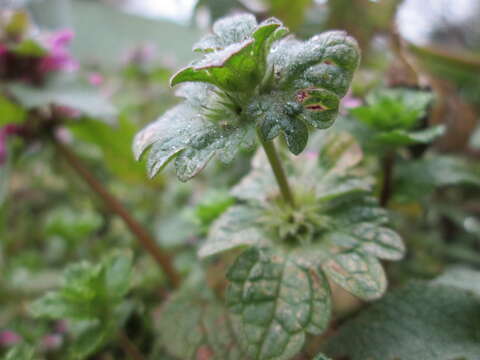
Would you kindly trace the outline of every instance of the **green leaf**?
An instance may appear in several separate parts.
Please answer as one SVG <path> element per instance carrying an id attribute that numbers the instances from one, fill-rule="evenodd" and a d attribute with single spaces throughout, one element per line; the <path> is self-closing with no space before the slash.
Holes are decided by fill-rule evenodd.
<path id="1" fill-rule="evenodd" d="M 46 49 L 39 43 L 36 41 L 32 39 L 24 39 L 13 47 L 12 51 L 15 53 L 19 55 L 25 56 L 40 57 L 44 56 L 48 53 Z"/>
<path id="2" fill-rule="evenodd" d="M 89 320 L 104 319 L 109 316 L 113 316 L 114 309 L 120 304 L 129 289 L 132 267 L 132 255 L 128 252 L 116 252 L 106 257 L 100 264 L 94 265 L 87 262 L 83 262 L 71 265 L 65 270 L 62 287 L 58 290 L 50 293 L 32 303 L 30 310 L 34 316 L 55 319 L 66 318 L 76 320 Z"/>
<path id="3" fill-rule="evenodd" d="M 471 292 L 476 295 L 480 298 L 480 272 L 476 270 L 467 267 L 456 266 L 447 269 L 442 275 L 435 279 L 432 283 L 435 284 L 447 285 Z"/>
<path id="4" fill-rule="evenodd" d="M 68 353 L 68 360 L 82 360 L 93 354 L 101 348 L 112 335 L 109 331 L 112 331 L 106 325 L 99 322 L 93 322 L 82 328 L 81 333 L 76 335 L 73 343 L 69 346 Z"/>
<path id="5" fill-rule="evenodd" d="M 405 146 L 417 144 L 427 144 L 431 142 L 441 136 L 445 133 L 445 126 L 439 125 L 428 128 L 424 130 L 414 131 L 395 130 L 388 132 L 383 132 L 378 134 L 374 139 L 379 142 L 387 145 L 396 146 Z"/>
<path id="6" fill-rule="evenodd" d="M 401 238 L 397 233 L 388 228 L 371 223 L 365 222 L 341 229 L 337 232 L 332 232 L 326 237 L 331 244 L 340 244 L 344 248 L 354 248 L 358 247 L 363 251 L 381 259 L 392 260 L 400 260 L 403 256 L 405 252 L 405 248 Z"/>
<path id="7" fill-rule="evenodd" d="M 428 108 L 432 102 L 433 98 L 432 93 L 423 91 L 396 88 L 394 89 L 379 89 L 370 93 L 367 97 L 367 105 L 351 109 L 350 112 L 355 118 L 365 125 L 366 129 L 359 132 L 361 137 L 361 132 L 366 132 L 364 141 L 367 143 L 367 147 L 378 150 L 377 146 L 398 147 L 407 146 L 417 144 L 427 144 L 444 134 L 446 128 L 442 125 L 433 126 L 425 129 L 418 129 L 422 125 L 421 120 L 426 116 Z"/>
<path id="8" fill-rule="evenodd" d="M 229 208 L 213 225 L 210 231 L 207 242 L 202 246 L 199 252 L 199 257 L 205 257 L 228 250 L 243 246 L 254 245 L 262 242 L 262 233 L 254 224 L 260 213 L 253 208 L 240 205 L 236 205 Z"/>
<path id="9" fill-rule="evenodd" d="M 108 257 L 104 262 L 105 272 L 105 285 L 107 294 L 111 297 L 118 298 L 122 298 L 127 293 L 130 288 L 133 258 L 132 254 L 129 250 L 128 252 L 114 254 Z"/>
<path id="10" fill-rule="evenodd" d="M 28 345 L 22 344 L 21 344 L 14 347 L 8 351 L 4 358 L 4 360 L 34 360 L 34 348 Z"/>
<path id="11" fill-rule="evenodd" d="M 325 330 L 329 323 L 331 307 L 330 290 L 327 280 L 322 272 L 317 272 L 298 263 L 295 258 L 271 250 L 253 247 L 239 256 L 228 272 L 227 277 L 230 281 L 226 296 L 227 304 L 238 319 L 235 323 L 242 346 L 250 357 L 255 360 L 268 359 L 282 360 L 290 359 L 301 350 L 307 333 L 318 334 Z"/>
<path id="12" fill-rule="evenodd" d="M 55 77 L 48 82 L 43 88 L 37 88 L 18 83 L 7 86 L 7 88 L 21 105 L 28 109 L 32 109 L 52 105 L 65 106 L 80 111 L 83 115 L 105 119 L 109 119 L 116 115 L 116 110 L 105 97 L 100 94 L 98 89 L 83 82 L 71 78 Z"/>
<path id="13" fill-rule="evenodd" d="M 112 172 L 123 180 L 132 183 L 145 183 L 144 164 L 137 162 L 132 156 L 130 147 L 124 144 L 131 144 L 138 130 L 138 126 L 134 123 L 135 122 L 123 113 L 118 117 L 118 121 L 114 126 L 92 118 L 83 119 L 78 122 L 71 122 L 68 127 L 72 131 L 76 138 L 98 146 L 102 153 L 105 159 L 104 163 Z"/>
<path id="14" fill-rule="evenodd" d="M 480 186 L 480 167 L 475 163 L 459 157 L 448 155 L 436 155 L 434 156 L 428 156 L 418 160 L 411 160 L 399 163 L 396 169 L 395 187 L 398 191 L 398 195 L 409 200 L 417 201 L 431 195 L 434 190 L 438 187 L 467 185 L 476 187 Z"/>
<path id="15" fill-rule="evenodd" d="M 72 318 L 76 318 L 78 317 L 83 318 L 85 314 L 79 314 L 75 305 L 67 302 L 59 293 L 55 292 L 50 292 L 45 295 L 41 298 L 37 300 L 30 305 L 30 311 L 34 317 L 40 317 L 52 319 Z"/>
<path id="16" fill-rule="evenodd" d="M 427 108 L 433 99 L 432 93 L 423 91 L 406 89 L 379 89 L 367 95 L 367 102 L 368 106 L 354 108 L 350 112 L 361 121 L 376 131 L 409 130 L 414 128 L 422 117 L 426 115 Z"/>
<path id="17" fill-rule="evenodd" d="M 333 360 L 323 354 L 319 354 L 312 360 Z"/>
<path id="18" fill-rule="evenodd" d="M 15 123 L 20 123 L 24 121 L 26 117 L 26 111 L 21 107 L 8 99 L 6 97 L 0 96 L 0 127 L 6 124 Z"/>
<path id="19" fill-rule="evenodd" d="M 354 39 L 339 31 L 323 33 L 303 42 L 290 38 L 282 39 L 288 32 L 278 20 L 272 18 L 258 24 L 252 15 L 240 15 L 216 21 L 212 34 L 208 35 L 195 46 L 196 50 L 203 53 L 203 58 L 176 73 L 171 80 L 172 85 L 187 82 L 178 94 L 186 98 L 185 104 L 178 105 L 137 135 L 134 144 L 134 151 L 137 158 L 151 146 L 148 163 L 149 173 L 152 177 L 174 157 L 179 180 L 185 181 L 199 173 L 217 152 L 223 162 L 230 162 L 240 148 L 247 148 L 253 144 L 256 132 L 265 140 L 271 140 L 282 133 L 291 152 L 297 155 L 303 151 L 308 141 L 308 125 L 321 129 L 331 126 L 337 116 L 340 99 L 346 94 L 360 58 L 359 49 Z"/>
<path id="20" fill-rule="evenodd" d="M 151 146 L 147 162 L 150 177 L 154 176 L 170 161 L 174 158 L 177 175 L 181 181 L 186 181 L 199 173 L 216 153 L 226 162 L 230 161 L 242 143 L 251 143 L 249 139 L 252 135 L 242 124 L 230 127 L 222 127 L 209 121 L 199 113 L 199 109 L 187 103 L 183 103 L 170 110 L 156 121 L 137 134 L 134 141 L 133 150 L 137 160 Z"/>
<path id="21" fill-rule="evenodd" d="M 29 16 L 26 11 L 13 11 L 10 17 L 6 17 L 6 19 L 1 19 L 6 21 L 4 29 L 5 33 L 9 36 L 13 38 L 21 38 L 28 30 L 30 25 Z"/>
<path id="22" fill-rule="evenodd" d="M 180 359 L 195 359 L 206 358 L 214 360 L 247 360 L 239 348 L 234 334 L 232 330 L 232 326 L 228 311 L 222 305 L 219 301 L 215 299 L 213 294 L 204 284 L 204 277 L 199 275 L 199 279 L 190 282 L 188 281 L 164 304 L 156 327 L 160 334 L 161 342 L 170 354 Z"/>
<path id="23" fill-rule="evenodd" d="M 471 292 L 447 285 L 416 282 L 407 286 L 393 291 L 384 298 L 364 311 L 358 316 L 341 327 L 338 334 L 329 343 L 326 353 L 335 358 L 347 357 L 352 360 L 379 359 L 418 359 L 427 360 L 450 359 L 476 359 L 480 353 L 479 296 L 473 296 Z M 478 272 L 475 281 L 479 282 L 480 278 Z"/>
<path id="24" fill-rule="evenodd" d="M 381 264 L 374 256 L 368 255 L 362 252 L 350 251 L 345 251 L 334 254 L 322 263 L 322 268 L 330 279 L 352 294 L 364 300 L 374 300 L 380 298 L 386 291 L 387 282 L 385 274 Z"/>
<path id="25" fill-rule="evenodd" d="M 371 194 L 371 185 L 365 177 L 358 177 L 355 173 L 363 173 L 358 167 L 362 159 L 361 150 L 351 136 L 333 133 L 319 140 L 316 151 L 296 157 L 284 156 L 283 161 L 295 198 L 295 208 L 286 203 L 280 195 L 265 155 L 261 152 L 253 159 L 252 171 L 231 191 L 242 203 L 232 207 L 214 222 L 206 242 L 200 247 L 199 256 L 209 256 L 241 247 L 250 247 L 237 258 L 227 275 L 230 283 L 227 293 L 228 306 L 237 315 L 233 318 L 243 349 L 255 359 L 290 359 L 300 350 L 307 333 L 317 334 L 322 332 L 327 324 L 330 308 L 329 282 L 334 282 L 355 296 L 368 301 L 377 299 L 384 294 L 387 284 L 386 277 L 379 259 L 397 260 L 403 257 L 405 249 L 399 234 L 386 227 L 388 216 Z M 284 292 L 306 298 L 300 301 L 285 299 Z M 305 314 L 310 312 L 314 315 L 307 322 Z M 313 309 L 315 304 L 323 307 Z"/>
<path id="26" fill-rule="evenodd" d="M 171 79 L 172 86 L 189 81 L 197 81 L 210 83 L 228 92 L 248 91 L 255 84 L 261 81 L 266 64 L 266 54 L 275 35 L 275 31 L 281 27 L 281 23 L 274 19 L 269 19 L 257 26 L 255 18 L 251 15 L 239 15 L 220 20 L 215 23 L 213 36 L 209 35 L 194 46 L 196 50 L 208 51 L 203 59 L 195 62 L 190 66 L 177 72 Z"/>

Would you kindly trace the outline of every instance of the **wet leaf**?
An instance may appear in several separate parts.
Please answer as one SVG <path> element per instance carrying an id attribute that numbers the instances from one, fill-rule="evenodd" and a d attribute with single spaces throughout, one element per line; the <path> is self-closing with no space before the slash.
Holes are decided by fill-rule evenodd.
<path id="1" fill-rule="evenodd" d="M 242 145 L 248 142 L 247 146 L 252 142 L 247 139 L 253 135 L 242 125 L 227 127 L 222 127 L 210 121 L 202 115 L 199 109 L 188 103 L 183 103 L 170 110 L 156 121 L 145 128 L 134 138 L 133 150 L 137 160 L 150 147 L 147 161 L 150 177 L 154 176 L 167 164 L 174 158 L 177 175 L 181 181 L 187 181 L 199 173 L 217 152 L 226 163 L 231 160 Z"/>
<path id="2" fill-rule="evenodd" d="M 198 42 L 193 48 L 204 56 L 175 74 L 171 80 L 172 85 L 182 84 L 178 95 L 186 98 L 185 104 L 178 105 L 145 129 L 135 138 L 134 149 L 137 158 L 150 146 L 148 173 L 153 176 L 174 157 L 178 178 L 185 181 L 198 174 L 216 153 L 224 163 L 232 161 L 239 148 L 247 148 L 254 144 L 257 132 L 264 140 L 271 140 L 281 134 L 285 137 L 288 148 L 294 154 L 300 154 L 308 143 L 309 125 L 321 129 L 331 126 L 337 116 L 340 99 L 347 91 L 360 58 L 358 44 L 344 32 L 337 31 L 320 34 L 304 42 L 284 37 L 288 31 L 278 20 L 271 18 L 259 24 L 252 15 L 238 15 L 216 21 L 213 27 L 213 32 Z"/>

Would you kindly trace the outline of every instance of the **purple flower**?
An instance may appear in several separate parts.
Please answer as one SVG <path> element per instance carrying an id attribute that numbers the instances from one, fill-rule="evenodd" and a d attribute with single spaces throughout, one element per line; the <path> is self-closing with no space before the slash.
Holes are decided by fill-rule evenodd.
<path id="1" fill-rule="evenodd" d="M 62 335 L 56 334 L 49 334 L 42 337 L 41 346 L 43 350 L 48 351 L 55 350 L 61 347 L 63 342 L 63 338 Z"/>
<path id="2" fill-rule="evenodd" d="M 7 47 L 3 44 L 0 43 L 0 56 L 1 56 L 7 53 Z"/>
<path id="3" fill-rule="evenodd" d="M 148 44 L 143 44 L 138 46 L 131 50 L 127 53 L 124 60 L 126 64 L 132 64 L 142 66 L 150 62 L 154 58 L 156 51 L 155 45 L 147 43 Z"/>
<path id="4" fill-rule="evenodd" d="M 90 73 L 88 76 L 88 80 L 91 85 L 95 86 L 99 86 L 104 82 L 104 78 L 102 74 L 95 72 L 94 73 Z"/>
<path id="5" fill-rule="evenodd" d="M 66 334 L 68 331 L 68 324 L 66 320 L 62 319 L 63 320 L 58 320 L 55 324 L 55 331 L 61 334 Z"/>
<path id="6" fill-rule="evenodd" d="M 348 110 L 346 109 L 350 109 L 358 107 L 362 105 L 362 100 L 359 98 L 352 96 L 352 94 L 350 90 L 342 100 L 341 103 L 341 112 L 344 116 Z"/>
<path id="7" fill-rule="evenodd" d="M 14 332 L 10 330 L 5 330 L 0 332 L 0 346 L 7 347 L 9 347 L 18 344 L 22 339 L 22 337 L 15 332 Z"/>
<path id="8" fill-rule="evenodd" d="M 59 71 L 59 70 L 68 71 L 74 71 L 78 69 L 79 65 L 77 61 L 72 57 L 68 49 L 68 47 L 74 35 L 71 30 L 63 30 L 51 34 L 45 41 L 45 45 L 49 50 L 49 54 L 41 59 L 40 70 L 44 72 Z"/>

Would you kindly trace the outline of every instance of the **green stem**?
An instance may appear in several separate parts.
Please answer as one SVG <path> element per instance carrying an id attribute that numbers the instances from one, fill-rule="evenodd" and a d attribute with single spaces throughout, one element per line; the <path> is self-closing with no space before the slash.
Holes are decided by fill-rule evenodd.
<path id="1" fill-rule="evenodd" d="M 274 145 L 273 141 L 264 141 L 260 133 L 258 136 L 261 142 L 268 159 L 281 192 L 283 199 L 293 207 L 295 206 L 295 201 L 284 170 L 282 166 L 281 162 Z"/>

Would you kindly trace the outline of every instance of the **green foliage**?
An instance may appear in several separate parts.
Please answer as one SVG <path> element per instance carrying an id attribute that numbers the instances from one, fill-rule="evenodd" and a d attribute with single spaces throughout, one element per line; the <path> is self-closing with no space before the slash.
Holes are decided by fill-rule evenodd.
<path id="1" fill-rule="evenodd" d="M 211 290 L 204 285 L 205 280 L 200 269 L 196 268 L 197 274 L 185 282 L 181 289 L 176 292 L 163 306 L 159 319 L 157 327 L 161 337 L 161 344 L 167 349 L 169 353 L 181 359 L 197 359 L 206 358 L 214 360 L 247 360 L 236 343 L 234 330 L 228 311 L 216 297 Z"/>
<path id="2" fill-rule="evenodd" d="M 34 360 L 34 350 L 31 346 L 23 344 L 22 345 L 18 345 L 9 350 L 3 359 L 4 360 Z"/>
<path id="3" fill-rule="evenodd" d="M 115 114 L 115 108 L 110 104 L 106 98 L 100 95 L 98 89 L 77 79 L 57 76 L 50 79 L 44 87 L 38 88 L 18 83 L 11 84 L 6 87 L 12 93 L 15 98 L 24 108 L 28 110 L 53 105 L 64 106 L 81 112 L 82 115 L 107 119 L 112 118 Z"/>
<path id="4" fill-rule="evenodd" d="M 96 119 L 84 119 L 82 121 L 71 123 L 69 127 L 77 138 L 90 144 L 93 144 L 100 149 L 105 159 L 105 165 L 116 175 L 126 181 L 134 183 L 145 183 L 144 169 L 142 164 L 137 162 L 132 158 L 130 148 L 125 146 L 125 144 L 131 144 L 136 132 L 138 131 L 138 127 L 127 115 L 123 114 L 117 118 L 117 123 L 113 126 L 105 123 Z"/>
<path id="5" fill-rule="evenodd" d="M 340 98 L 345 95 L 359 60 L 359 51 L 355 41 L 343 32 L 329 32 L 318 35 L 305 42 L 289 38 L 280 40 L 288 32 L 278 20 L 272 18 L 258 24 L 252 15 L 241 15 L 216 21 L 213 29 L 214 33 L 206 36 L 193 47 L 197 51 L 203 53 L 203 57 L 175 74 L 171 81 L 172 85 L 187 82 L 180 90 L 179 95 L 185 97 L 186 101 L 172 109 L 137 135 L 134 144 L 134 153 L 138 159 L 149 147 L 148 166 L 150 176 L 154 176 L 170 161 L 174 159 L 177 175 L 183 182 L 198 174 L 216 153 L 223 162 L 231 162 L 240 148 L 250 148 L 255 141 L 256 131 L 265 140 L 271 140 L 283 132 L 291 153 L 298 154 L 305 148 L 308 138 L 308 125 L 322 129 L 332 125 L 337 114 Z"/>
<path id="6" fill-rule="evenodd" d="M 369 137 L 368 141 L 374 140 L 378 145 L 395 148 L 419 143 L 426 144 L 432 141 L 443 134 L 445 130 L 443 126 L 435 126 L 425 129 L 418 129 L 421 125 L 421 119 L 426 116 L 428 107 L 432 101 L 432 94 L 428 92 L 402 89 L 380 89 L 371 93 L 367 97 L 367 105 L 350 110 L 351 114 L 355 116 L 358 120 L 369 128 Z"/>
<path id="7" fill-rule="evenodd" d="M 449 359 L 475 359 L 480 352 L 480 326 L 478 320 L 480 313 L 480 293 L 477 285 L 480 280 L 480 275 L 477 271 L 456 269 L 453 273 L 449 273 L 437 280 L 429 283 L 423 282 L 414 282 L 402 288 L 395 290 L 377 303 L 373 305 L 340 329 L 339 334 L 332 339 L 328 346 L 327 353 L 335 358 L 344 356 L 354 360 L 377 359 L 419 359 L 426 360 Z"/>
<path id="8" fill-rule="evenodd" d="M 11 101 L 5 97 L 0 95 L 0 127 L 6 124 L 15 123 L 20 123 L 24 121 L 26 117 L 26 111 L 20 106 Z"/>
<path id="9" fill-rule="evenodd" d="M 305 340 L 306 333 L 318 335 L 326 329 L 329 323 L 331 305 L 329 284 L 324 274 L 302 261 L 303 259 L 295 254 L 290 255 L 267 248 L 252 247 L 239 256 L 228 272 L 227 277 L 231 283 L 227 291 L 226 298 L 227 304 L 232 312 L 239 334 L 239 340 L 248 355 L 253 359 L 290 359 L 301 350 Z"/>
<path id="10" fill-rule="evenodd" d="M 117 252 L 107 257 L 98 266 L 83 262 L 69 266 L 65 272 L 62 286 L 59 290 L 48 293 L 33 303 L 30 308 L 33 316 L 54 319 L 69 319 L 73 322 L 75 335 L 75 342 L 70 349 L 69 359 L 84 359 L 103 345 L 115 334 L 115 330 L 126 318 L 128 313 L 124 299 L 130 288 L 130 281 L 132 269 L 132 257 L 130 253 Z"/>
<path id="11" fill-rule="evenodd" d="M 301 349 L 307 333 L 318 334 L 324 331 L 328 324 L 331 308 L 329 279 L 361 299 L 374 300 L 382 296 L 386 288 L 385 274 L 378 259 L 397 260 L 403 256 L 404 248 L 399 235 L 385 226 L 388 221 L 387 215 L 372 196 L 369 182 L 353 174 L 362 157 L 361 151 L 350 135 L 334 133 L 324 139 L 318 154 L 303 155 L 297 162 L 284 156 L 287 173 L 293 181 L 293 190 L 297 204 L 293 209 L 280 198 L 270 169 L 262 152 L 255 157 L 252 172 L 231 191 L 243 203 L 229 208 L 213 225 L 206 243 L 200 248 L 199 255 L 205 257 L 240 247 L 251 247 L 238 257 L 226 276 L 231 281 L 226 296 L 229 307 L 236 316 L 242 348 L 254 359 L 289 359 Z"/>
<path id="12" fill-rule="evenodd" d="M 395 186 L 398 191 L 398 195 L 399 199 L 408 200 L 419 200 L 431 195 L 435 189 L 442 187 L 467 185 L 476 187 L 480 186 L 480 166 L 463 158 L 449 155 L 435 155 L 416 160 L 411 160 L 400 163 L 396 170 L 397 174 Z"/>
<path id="13" fill-rule="evenodd" d="M 102 221 L 99 215 L 93 212 L 86 212 L 80 213 L 76 210 L 75 212 L 68 208 L 59 208 L 52 211 L 47 218 L 44 230 L 46 236 L 59 236 L 66 240 L 75 242 L 75 241 L 83 239 L 90 235 L 101 226 Z"/>

